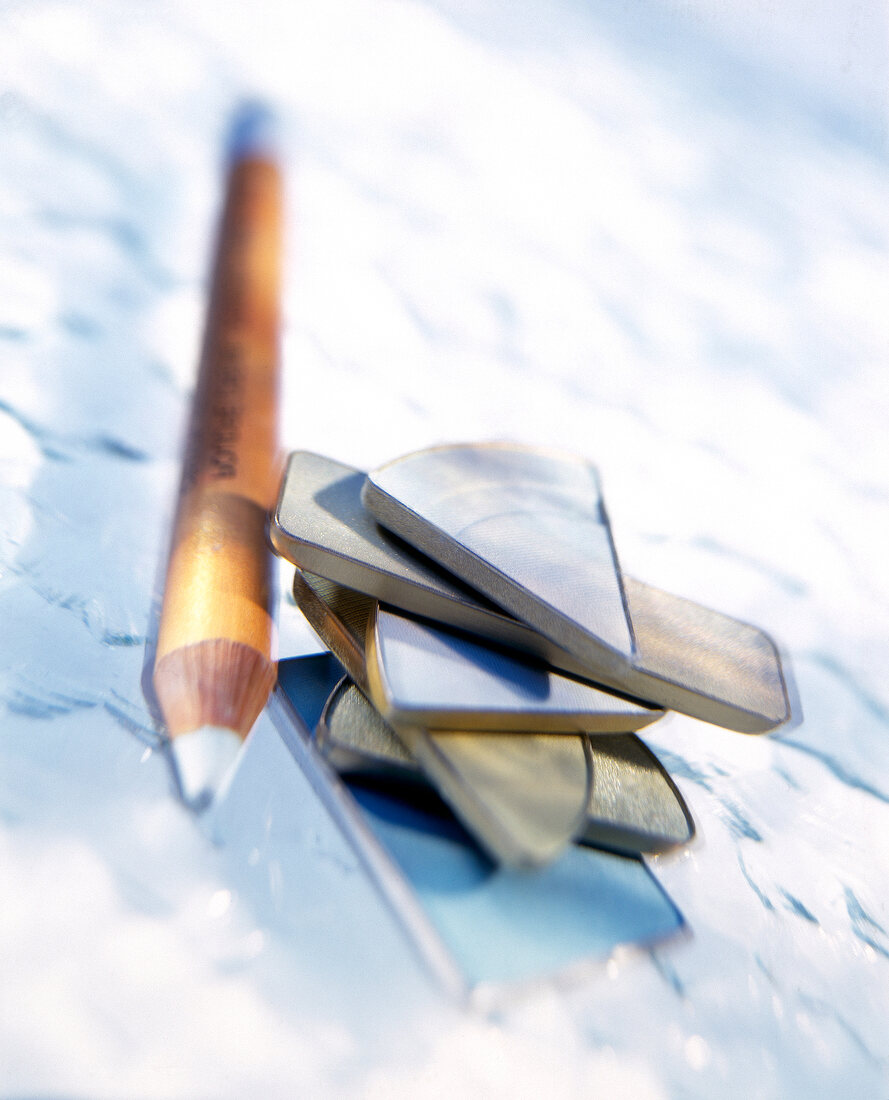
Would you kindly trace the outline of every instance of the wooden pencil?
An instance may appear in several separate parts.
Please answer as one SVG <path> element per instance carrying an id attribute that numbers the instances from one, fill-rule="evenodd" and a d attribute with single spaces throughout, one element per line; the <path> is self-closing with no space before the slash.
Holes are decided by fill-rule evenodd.
<path id="1" fill-rule="evenodd" d="M 266 537 L 267 514 L 275 499 L 280 472 L 277 431 L 282 204 L 282 177 L 269 141 L 269 117 L 254 108 L 238 117 L 232 142 L 225 202 L 213 263 L 211 292 L 164 592 L 154 669 L 154 687 L 169 733 L 184 798 L 197 809 L 207 806 L 268 698 L 276 676 L 271 598 L 271 556 Z"/>

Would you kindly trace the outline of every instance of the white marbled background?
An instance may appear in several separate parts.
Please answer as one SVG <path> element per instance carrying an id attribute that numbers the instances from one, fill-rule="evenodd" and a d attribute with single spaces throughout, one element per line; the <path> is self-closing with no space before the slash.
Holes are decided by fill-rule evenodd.
<path id="1" fill-rule="evenodd" d="M 18 1098 L 600 1096 L 886 1097 L 889 1093 L 889 580 L 889 541 L 886 13 L 883 3 L 704 4 L 703 0 L 544 2 L 125 3 L 32 1 L 0 4 L 0 1096 Z M 365 467 L 432 442 L 506 437 L 576 450 L 599 464 L 622 562 L 632 574 L 766 627 L 790 654 L 805 720 L 775 737 L 748 738 L 673 715 L 648 738 L 674 773 L 698 821 L 699 839 L 684 855 L 650 862 L 692 928 L 690 939 L 612 963 L 578 988 L 544 991 L 491 1020 L 459 1011 L 432 987 L 285 750 L 263 726 L 243 756 L 244 787 L 264 794 L 239 807 L 238 839 L 215 848 L 173 797 L 139 682 L 178 473 L 179 449 L 202 321 L 205 272 L 218 201 L 220 144 L 233 104 L 258 91 L 282 112 L 291 201 L 284 441 Z M 292 654 L 315 646 L 295 611 L 283 601 L 282 648 Z"/>

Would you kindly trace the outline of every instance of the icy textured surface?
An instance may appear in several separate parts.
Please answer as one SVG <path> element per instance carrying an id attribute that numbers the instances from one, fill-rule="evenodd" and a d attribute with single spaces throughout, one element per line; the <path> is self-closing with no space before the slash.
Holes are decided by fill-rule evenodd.
<path id="1" fill-rule="evenodd" d="M 142 4 L 26 2 L 0 7 L 4 62 L 0 74 L 0 625 L 0 1091 L 4 1096 L 179 1097 L 625 1095 L 636 1096 L 884 1096 L 889 1078 L 889 786 L 887 257 L 886 127 L 858 79 L 852 103 L 797 62 L 783 72 L 758 61 L 755 33 L 733 52 L 689 3 L 514 3 Z M 285 442 L 366 468 L 430 443 L 503 437 L 576 451 L 599 465 L 621 562 L 632 575 L 771 629 L 791 655 L 806 719 L 793 730 L 756 740 L 674 716 L 650 735 L 697 817 L 700 837 L 688 853 L 651 864 L 694 930 L 689 941 L 611 963 L 596 980 L 567 991 L 545 991 L 492 1021 L 464 1015 L 438 998 L 271 728 L 259 725 L 211 844 L 176 802 L 140 685 L 177 474 L 180 437 L 198 346 L 222 134 L 233 102 L 256 89 L 281 106 L 291 162 L 292 236 L 287 297 Z M 314 643 L 284 599 L 281 646 L 291 653 Z"/>

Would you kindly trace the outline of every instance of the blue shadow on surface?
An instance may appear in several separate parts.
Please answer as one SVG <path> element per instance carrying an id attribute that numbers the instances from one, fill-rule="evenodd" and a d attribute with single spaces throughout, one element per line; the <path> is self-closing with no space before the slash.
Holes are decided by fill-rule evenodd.
<path id="1" fill-rule="evenodd" d="M 406 882 L 433 933 L 450 956 L 468 986 L 522 983 L 557 975 L 578 964 L 607 958 L 619 945 L 653 943 L 684 928 L 683 917 L 641 860 L 572 845 L 548 867 L 532 871 L 517 871 L 496 866 L 485 855 L 437 797 L 403 787 L 345 780 L 361 823 L 391 861 L 393 874 L 402 880 L 394 891 L 385 880 L 378 883 L 395 910 Z M 279 687 L 308 730 L 314 729 L 325 701 L 343 672 L 329 653 L 279 662 Z M 351 841 L 358 847 L 362 842 L 361 830 L 352 830 Z M 403 921 L 416 932 L 416 921 Z"/>

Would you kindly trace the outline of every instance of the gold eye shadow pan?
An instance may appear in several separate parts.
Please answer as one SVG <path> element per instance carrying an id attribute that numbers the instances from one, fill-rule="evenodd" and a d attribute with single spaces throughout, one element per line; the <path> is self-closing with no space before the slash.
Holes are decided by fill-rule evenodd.
<path id="1" fill-rule="evenodd" d="M 683 798 L 654 754 L 633 734 L 586 737 L 591 765 L 591 781 L 584 818 L 575 831 L 578 842 L 631 855 L 666 852 L 688 842 L 694 835 L 693 820 Z M 345 678 L 333 690 L 315 732 L 316 746 L 335 768 L 342 773 L 378 779 L 429 783 L 406 745 L 352 682 Z M 464 735 L 477 738 L 479 751 L 496 749 L 500 741 L 517 740 L 504 735 Z M 456 755 L 464 746 L 452 734 L 428 735 Z M 558 749 L 563 735 L 538 735 L 537 750 Z"/>
<path id="2" fill-rule="evenodd" d="M 358 775 L 371 778 L 419 782 L 426 782 L 412 755 L 392 729 L 378 714 L 353 681 L 346 675 L 337 684 L 326 703 L 314 732 L 315 746 L 335 769 L 342 774 Z"/>
<path id="3" fill-rule="evenodd" d="M 297 570 L 293 596 L 316 632 L 389 722 L 398 728 L 418 726 L 435 729 L 514 732 L 624 732 L 647 725 L 661 717 L 662 711 L 561 675 L 541 663 L 493 647 L 462 633 L 447 631 L 380 607 L 377 601 L 329 581 Z"/>
<path id="4" fill-rule="evenodd" d="M 777 648 L 764 632 L 696 604 L 621 576 L 594 467 L 582 460 L 507 444 L 436 447 L 395 460 L 368 475 L 362 493 L 363 504 L 379 523 L 580 661 L 591 679 L 632 695 L 741 732 L 766 732 L 789 718 L 789 703 Z"/>
<path id="5" fill-rule="evenodd" d="M 375 602 L 368 627 L 366 657 L 369 692 L 374 705 L 397 730 L 418 726 L 428 729 L 572 734 L 579 732 L 620 733 L 641 728 L 662 717 L 663 711 L 609 692 L 586 682 L 559 674 L 540 661 L 513 653 L 461 632 L 447 630 L 392 611 Z"/>
<path id="6" fill-rule="evenodd" d="M 316 740 L 335 765 L 337 757 L 355 766 L 357 757 L 369 758 L 377 774 L 409 777 L 406 763 L 412 759 L 487 853 L 498 862 L 513 867 L 537 867 L 555 858 L 583 827 L 593 774 L 587 739 L 580 735 L 525 734 L 521 736 L 468 732 L 458 733 L 405 730 L 396 735 L 358 689 L 344 680 L 332 693 L 316 731 Z"/>
<path id="7" fill-rule="evenodd" d="M 377 598 L 395 608 L 462 629 L 544 659 L 553 667 L 594 681 L 607 679 L 600 668 L 598 675 L 553 642 L 500 609 L 382 527 L 365 511 L 360 498 L 365 475 L 351 467 L 305 451 L 291 454 L 270 531 L 277 552 L 300 567 Z M 634 661 L 625 667 L 618 689 L 727 728 L 748 732 L 765 732 L 789 718 L 789 707 L 780 661 L 772 640 L 757 628 L 623 575 L 623 587 L 635 639 Z"/>
<path id="8" fill-rule="evenodd" d="M 293 452 L 289 457 L 276 509 L 270 523 L 270 538 L 277 553 L 302 570 L 374 597 L 393 608 L 483 637 L 543 659 L 556 668 L 589 679 L 585 665 L 498 607 L 381 527 L 362 505 L 361 492 L 366 474 L 346 465 L 310 452 Z"/>

